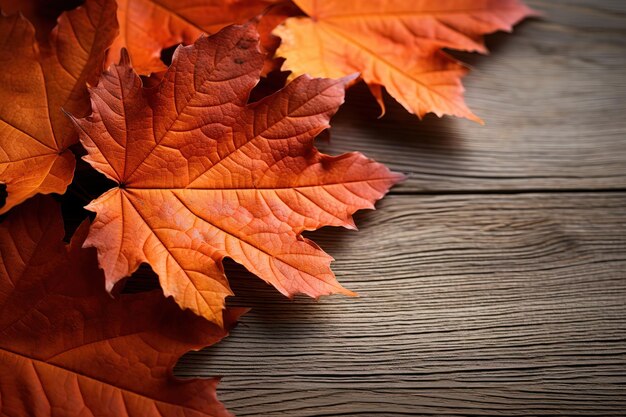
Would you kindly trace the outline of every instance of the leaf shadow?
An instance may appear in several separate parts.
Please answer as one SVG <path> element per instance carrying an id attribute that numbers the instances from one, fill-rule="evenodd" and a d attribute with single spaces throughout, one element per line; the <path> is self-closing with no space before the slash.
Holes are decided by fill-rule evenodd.
<path id="1" fill-rule="evenodd" d="M 261 321 L 256 325 L 272 327 L 273 322 L 284 320 L 279 316 L 284 313 L 290 317 L 303 315 L 310 316 L 317 310 L 324 309 L 326 299 L 330 297 L 346 297 L 341 295 L 323 296 L 318 300 L 305 295 L 297 295 L 292 298 L 286 297 L 272 286 L 250 272 L 243 266 L 228 258 L 224 262 L 225 271 L 232 289 L 235 295 L 227 300 L 227 306 L 250 307 Z M 342 247 L 349 244 L 350 240 L 357 237 L 355 232 L 339 227 L 326 227 L 313 232 L 306 232 L 302 235 L 314 242 L 332 256 L 340 252 Z M 363 212 L 355 215 L 355 220 L 361 227 L 367 224 L 364 218 L 367 214 Z"/>
<path id="2" fill-rule="evenodd" d="M 533 30 L 532 24 L 543 19 L 542 17 L 530 17 L 515 25 L 513 32 L 507 32 L 499 31 L 485 36 L 485 45 L 489 53 L 483 54 L 445 49 L 447 53 L 468 66 L 473 70 L 479 70 L 482 63 L 488 61 L 491 56 L 501 53 L 507 48 L 513 47 L 511 43 L 511 39 L 523 36 L 525 32 Z"/>
<path id="3" fill-rule="evenodd" d="M 422 120 L 410 113 L 388 95 L 385 97 L 386 113 L 379 119 L 380 109 L 365 84 L 361 82 L 348 89 L 346 95 L 346 102 L 331 121 L 330 141 L 317 141 L 316 145 L 321 152 L 334 155 L 358 151 L 395 171 L 408 175 L 406 182 L 393 188 L 391 192 L 401 192 L 406 187 L 425 189 L 435 188 L 435 184 L 430 182 L 434 166 L 448 164 L 454 167 L 467 151 L 463 131 L 459 126 L 471 125 L 471 122 L 450 117 L 439 118 L 431 114 L 426 115 Z"/>

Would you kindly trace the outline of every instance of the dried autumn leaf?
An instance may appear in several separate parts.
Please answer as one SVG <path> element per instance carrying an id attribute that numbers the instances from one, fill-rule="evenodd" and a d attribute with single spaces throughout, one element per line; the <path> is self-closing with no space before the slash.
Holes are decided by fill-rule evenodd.
<path id="1" fill-rule="evenodd" d="M 283 39 L 276 55 L 287 58 L 283 68 L 292 71 L 294 75 L 307 74 L 318 77 L 338 78 L 359 71 L 383 109 L 382 90 L 383 85 L 393 97 L 409 111 L 421 117 L 430 111 L 439 116 L 447 114 L 480 121 L 467 107 L 462 97 L 463 89 L 460 79 L 468 70 L 440 50 L 445 48 L 486 53 L 486 49 L 482 41 L 482 35 L 501 30 L 511 31 L 513 25 L 533 12 L 518 0 L 453 0 L 441 1 L 419 0 L 379 0 L 363 2 L 336 0 L 293 0 L 308 17 L 291 17 L 273 32 Z"/>
<path id="2" fill-rule="evenodd" d="M 38 197 L 27 202 L 0 224 L 0 384 L 0 414 L 4 416 L 134 416 L 138 417 L 189 416 L 231 416 L 216 398 L 217 379 L 178 380 L 172 374 L 172 368 L 182 353 L 216 343 L 226 335 L 226 331 L 189 312 L 183 312 L 170 300 L 164 300 L 160 291 L 135 294 L 125 294 L 113 299 L 101 288 L 102 272 L 98 269 L 95 253 L 81 248 L 88 230 L 88 222 L 83 223 L 67 247 L 63 242 L 64 231 L 59 208 L 49 197 Z M 241 310 L 225 312 L 226 327 L 231 327 Z"/>
<path id="3" fill-rule="evenodd" d="M 302 237 L 300 232 L 328 225 L 354 228 L 351 215 L 355 210 L 372 207 L 401 176 L 355 152 L 335 157 L 320 154 L 313 146 L 315 136 L 328 127 L 328 120 L 343 101 L 345 80 L 298 78 L 279 92 L 253 104 L 247 104 L 248 94 L 258 81 L 264 58 L 258 50 L 258 34 L 251 25 L 226 28 L 210 38 L 202 37 L 192 46 L 179 48 L 159 87 L 145 90 L 125 55 L 121 63 L 104 74 L 97 88 L 91 89 L 93 116 L 75 121 L 88 154 L 85 159 L 95 168 L 119 184 L 86 207 L 98 213 L 86 244 L 97 248 L 109 290 L 119 280 L 131 274 L 143 262 L 149 263 L 158 275 L 165 294 L 173 296 L 179 305 L 220 324 L 225 297 L 232 294 L 223 271 L 222 260 L 228 256 L 287 295 L 304 293 L 314 297 L 332 293 L 353 294 L 338 284 L 329 266 L 332 258 L 311 241 Z"/>
<path id="4" fill-rule="evenodd" d="M 0 16 L 0 61 L 4 63 L 0 74 L 0 182 L 6 183 L 8 196 L 6 203 L 0 210 L 1 214 L 35 194 L 63 193 L 72 179 L 75 163 L 74 156 L 67 148 L 78 141 L 78 137 L 70 121 L 62 112 L 63 108 L 77 115 L 86 115 L 89 111 L 89 100 L 85 83 L 95 83 L 101 71 L 106 49 L 116 34 L 115 0 L 88 0 L 84 6 L 62 15 L 57 26 L 43 43 L 35 41 L 35 32 L 31 24 L 21 16 Z"/>
<path id="5" fill-rule="evenodd" d="M 131 56 L 135 70 L 142 75 L 160 71 L 166 68 L 160 59 L 161 50 L 179 43 L 191 44 L 203 33 L 214 33 L 226 26 L 235 23 L 243 23 L 254 17 L 278 0 L 118 0 L 118 19 L 120 23 L 120 34 L 111 48 L 107 62 L 111 64 L 119 60 L 121 48 L 126 48 Z"/>

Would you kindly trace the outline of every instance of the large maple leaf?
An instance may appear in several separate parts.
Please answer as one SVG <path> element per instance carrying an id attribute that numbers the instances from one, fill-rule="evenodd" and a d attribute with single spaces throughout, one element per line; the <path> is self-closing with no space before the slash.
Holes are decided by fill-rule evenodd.
<path id="1" fill-rule="evenodd" d="M 86 83 L 96 83 L 100 73 L 106 49 L 116 35 L 115 0 L 87 0 L 84 6 L 62 15 L 56 28 L 41 42 L 35 41 L 35 32 L 31 24 L 21 16 L 0 16 L 0 61 L 4 64 L 0 76 L 0 182 L 5 183 L 8 196 L 5 205 L 0 208 L 0 213 L 4 213 L 12 207 L 37 193 L 63 193 L 72 179 L 75 163 L 74 156 L 67 148 L 78 141 L 78 137 L 70 121 L 62 112 L 62 108 L 78 115 L 86 115 L 89 111 L 89 99 L 86 89 Z"/>
<path id="2" fill-rule="evenodd" d="M 289 18 L 273 32 L 283 40 L 276 54 L 287 59 L 282 67 L 296 75 L 308 73 L 313 76 L 336 78 L 359 71 L 382 107 L 382 86 L 409 111 L 421 117 L 430 111 L 439 116 L 448 114 L 480 121 L 467 107 L 462 97 L 463 89 L 460 79 L 467 72 L 466 68 L 440 50 L 448 48 L 466 51 L 487 52 L 480 36 L 499 30 L 511 30 L 513 24 L 533 13 L 518 0 L 377 0 L 364 2 L 337 0 L 293 0 L 308 16 Z"/>
<path id="3" fill-rule="evenodd" d="M 216 343 L 227 334 L 225 330 L 189 312 L 183 312 L 170 300 L 164 300 L 159 291 L 110 297 L 99 282 L 103 280 L 93 249 L 80 249 L 88 231 L 88 221 L 82 224 L 67 247 L 63 242 L 64 230 L 58 205 L 48 197 L 35 197 L 10 215 L 0 226 L 0 412 L 2 416 L 134 416 L 138 417 L 189 416 L 230 416 L 216 397 L 217 379 L 180 380 L 172 376 L 172 368 L 182 353 Z M 225 313 L 225 326 L 230 328 L 242 310 L 230 310 Z"/>
<path id="4" fill-rule="evenodd" d="M 109 290 L 119 280 L 131 274 L 143 262 L 149 263 L 158 275 L 165 294 L 173 296 L 180 305 L 219 324 L 225 297 L 232 294 L 223 272 L 222 259 L 229 256 L 288 296 L 301 292 L 315 297 L 332 293 L 352 294 L 338 284 L 329 266 L 332 258 L 311 241 L 302 237 L 300 232 L 328 225 L 354 228 L 351 215 L 355 210 L 372 207 L 401 176 L 356 152 L 334 157 L 320 154 L 313 146 L 315 136 L 328 127 L 329 118 L 343 101 L 345 80 L 298 78 L 276 94 L 252 104 L 247 104 L 249 92 L 258 81 L 264 58 L 258 50 L 258 33 L 251 25 L 226 28 L 210 38 L 202 37 L 194 45 L 177 49 L 170 68 L 156 88 L 145 89 L 126 57 L 102 77 L 99 86 L 91 90 L 93 115 L 76 121 L 90 164 L 119 184 L 86 207 L 97 213 L 87 244 L 98 248 L 100 264 L 104 269 Z"/>
<path id="5" fill-rule="evenodd" d="M 214 33 L 226 26 L 235 23 L 244 23 L 278 0 L 118 0 L 118 19 L 120 23 L 120 35 L 115 41 L 110 51 L 108 61 L 110 63 L 117 62 L 122 48 L 126 48 L 130 54 L 135 70 L 143 75 L 164 70 L 165 66 L 160 59 L 161 50 L 179 43 L 191 44 L 203 33 Z"/>

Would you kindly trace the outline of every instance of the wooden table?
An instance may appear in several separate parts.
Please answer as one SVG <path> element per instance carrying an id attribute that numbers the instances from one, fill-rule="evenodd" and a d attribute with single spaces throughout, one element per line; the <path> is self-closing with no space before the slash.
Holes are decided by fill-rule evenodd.
<path id="1" fill-rule="evenodd" d="M 319 146 L 331 153 L 358 150 L 409 176 L 372 211 L 355 216 L 360 231 L 326 230 L 310 235 L 337 260 L 332 266 L 342 284 L 360 293 L 360 298 L 333 296 L 316 301 L 302 297 L 291 302 L 235 265 L 227 266 L 237 297 L 230 303 L 254 308 L 226 341 L 201 352 L 187 355 L 177 367 L 178 376 L 223 375 L 219 396 L 237 416 L 298 416 L 518 415 L 626 415 L 626 2 L 622 0 L 528 0 L 529 4 L 547 15 L 518 25 L 514 34 L 496 34 L 487 38 L 491 56 L 457 54 L 474 68 L 465 81 L 469 106 L 488 123 L 483 127 L 462 119 L 427 117 L 422 123 L 388 99 L 388 115 L 377 121 L 377 107 L 362 85 L 350 91 L 347 104 L 334 119 L 331 144 Z"/>

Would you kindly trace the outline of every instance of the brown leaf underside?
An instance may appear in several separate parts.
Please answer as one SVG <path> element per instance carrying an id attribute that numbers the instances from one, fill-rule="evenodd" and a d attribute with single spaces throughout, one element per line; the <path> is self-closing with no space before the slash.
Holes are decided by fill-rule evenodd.
<path id="1" fill-rule="evenodd" d="M 62 241 L 64 232 L 59 206 L 48 197 L 37 197 L 25 203 L 0 224 L 0 409 L 1 415 L 45 415 L 82 416 L 86 414 L 97 416 L 135 417 L 192 416 L 231 416 L 215 396 L 216 379 L 179 380 L 172 376 L 172 368 L 182 354 L 217 342 L 226 335 L 226 331 L 188 312 L 182 312 L 172 300 L 164 300 L 160 291 L 122 295 L 113 300 L 102 287 L 103 278 L 92 249 L 81 249 L 88 230 L 88 222 L 83 223 L 67 247 Z M 225 313 L 225 327 L 230 329 L 242 310 L 232 310 Z"/>

